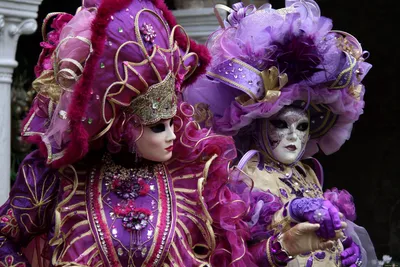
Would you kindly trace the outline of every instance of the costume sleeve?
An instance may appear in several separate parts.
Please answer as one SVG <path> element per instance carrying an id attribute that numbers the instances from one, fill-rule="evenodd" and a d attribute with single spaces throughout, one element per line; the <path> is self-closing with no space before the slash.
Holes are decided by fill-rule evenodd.
<path id="1" fill-rule="evenodd" d="M 34 151 L 26 157 L 20 166 L 16 181 L 10 193 L 9 198 L 0 209 L 0 266 L 16 266 L 18 267 L 31 266 L 26 258 L 22 253 L 21 248 L 27 246 L 32 239 L 36 236 L 46 232 L 50 227 L 56 199 L 56 192 L 58 188 L 58 172 L 48 168 L 45 164 L 45 160 L 38 151 Z"/>
<path id="2" fill-rule="evenodd" d="M 274 256 L 271 251 L 270 246 L 271 239 L 269 238 L 265 240 L 264 240 L 248 247 L 251 254 L 254 258 L 256 262 L 257 266 L 272 267 L 280 266 L 274 262 Z"/>
<path id="3" fill-rule="evenodd" d="M 239 178 L 236 179 L 247 185 L 248 190 L 252 192 L 246 193 L 246 190 L 241 190 L 241 194 L 242 198 L 248 198 L 253 211 L 256 214 L 251 218 L 252 228 L 252 236 L 258 239 L 265 238 L 256 233 L 264 234 L 263 233 L 269 230 L 271 234 L 287 231 L 291 226 L 291 223 L 295 220 L 289 216 L 288 206 L 291 202 L 286 202 L 281 196 L 279 186 L 276 181 L 279 179 L 276 173 L 270 173 L 262 169 L 258 168 L 258 157 L 254 157 L 249 160 L 240 172 Z M 264 217 L 260 217 L 260 222 L 256 212 L 263 212 L 265 213 Z M 254 232 L 258 227 L 257 233 Z M 259 231 L 259 229 L 263 229 L 263 231 Z M 259 201 L 262 200 L 263 204 Z"/>

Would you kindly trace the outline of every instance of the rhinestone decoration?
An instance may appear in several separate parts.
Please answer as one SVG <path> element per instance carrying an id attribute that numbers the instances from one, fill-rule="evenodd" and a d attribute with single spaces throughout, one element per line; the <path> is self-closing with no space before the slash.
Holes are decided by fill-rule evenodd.
<path id="1" fill-rule="evenodd" d="M 171 230 L 172 218 L 172 200 L 168 178 L 162 164 L 148 166 L 144 165 L 140 166 L 142 168 L 126 168 L 113 162 L 110 154 L 106 154 L 103 158 L 104 170 L 102 178 L 107 191 L 115 193 L 105 196 L 102 202 L 110 204 L 111 209 L 109 213 L 111 218 L 115 221 L 119 221 L 125 230 L 118 229 L 114 224 L 110 229 L 111 236 L 115 238 L 120 237 L 128 232 L 133 236 L 133 243 L 139 253 L 137 256 L 147 257 L 149 248 L 142 242 L 147 242 L 155 237 L 155 230 L 150 223 L 154 223 L 157 219 L 150 209 L 155 209 L 159 206 L 159 212 L 163 212 L 164 226 L 158 232 L 160 245 L 159 249 L 155 250 L 153 259 L 151 265 L 155 265 L 159 264 L 163 257 L 167 240 Z M 102 248 L 106 255 L 111 257 L 110 253 L 107 249 L 108 240 L 106 234 L 102 232 L 101 221 L 97 216 L 95 211 L 93 202 L 90 208 L 93 213 L 94 229 L 97 231 Z M 138 198 L 147 196 L 156 191 L 157 183 L 165 193 L 165 202 L 153 197 L 150 201 L 148 208 L 138 206 Z M 96 169 L 93 169 L 90 178 L 90 186 L 89 193 L 91 199 L 96 199 L 95 192 L 95 178 Z M 120 247 L 116 247 L 117 256 L 126 256 L 131 253 Z M 142 236 L 139 231 L 145 231 Z"/>
<path id="2" fill-rule="evenodd" d="M 141 208 L 135 208 L 134 202 L 130 199 L 129 201 L 121 205 L 117 205 L 114 209 L 115 214 L 120 218 L 122 218 L 122 224 L 129 232 L 134 231 L 139 231 L 147 227 L 149 219 L 150 214 L 151 216 L 151 211 L 147 209 Z"/>
<path id="3" fill-rule="evenodd" d="M 91 202 L 91 208 L 90 206 L 93 215 L 94 225 L 95 223 L 95 228 L 97 231 L 98 235 L 100 238 L 100 242 L 103 250 L 107 256 L 110 256 L 108 252 L 108 250 L 105 239 L 104 238 L 104 234 L 102 231 L 100 223 L 95 212 L 94 201 Z M 91 199 L 93 200 L 94 198 L 94 190 L 93 192 L 94 184 L 94 178 L 96 171 L 96 169 L 94 168 L 91 173 L 90 178 L 90 187 L 89 194 Z"/>
<path id="4" fill-rule="evenodd" d="M 134 179 L 130 180 L 124 180 L 120 179 L 115 174 L 115 178 L 112 183 L 112 190 L 120 197 L 126 200 L 127 199 L 136 199 L 137 197 L 146 195 L 149 191 L 149 187 L 148 185 L 143 178 Z"/>
<path id="5" fill-rule="evenodd" d="M 169 187 L 167 178 L 164 173 L 161 167 L 158 174 L 163 176 L 162 177 L 165 185 L 165 191 L 167 199 L 167 206 L 166 223 L 166 227 L 163 233 L 162 242 L 162 244 L 165 244 L 166 241 L 169 233 L 169 231 L 171 224 L 171 201 Z M 156 255 L 156 259 L 154 263 L 154 265 L 158 264 L 158 263 L 161 258 L 162 253 L 164 248 L 163 245 L 162 245 Z"/>
<path id="6" fill-rule="evenodd" d="M 58 114 L 60 119 L 66 120 L 67 118 L 67 112 L 63 110 L 60 110 Z"/>
<path id="7" fill-rule="evenodd" d="M 157 36 L 155 31 L 154 30 L 153 26 L 151 24 L 143 23 L 143 24 L 140 30 L 141 34 L 143 35 L 143 39 L 147 42 L 149 42 L 154 43 L 156 36 Z"/>

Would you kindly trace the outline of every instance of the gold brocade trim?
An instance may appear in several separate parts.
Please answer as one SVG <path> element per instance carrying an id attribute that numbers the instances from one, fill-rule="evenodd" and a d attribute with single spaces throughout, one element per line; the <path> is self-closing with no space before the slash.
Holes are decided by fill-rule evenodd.
<path id="1" fill-rule="evenodd" d="M 212 163 L 218 156 L 219 155 L 215 154 L 213 155 L 212 155 L 210 159 L 207 161 L 203 170 L 203 176 L 205 180 L 203 181 L 205 182 L 208 176 L 208 174 L 210 166 Z M 201 140 L 203 140 L 207 139 L 205 138 L 203 139 Z M 203 190 L 202 190 L 199 193 L 200 194 Z M 203 189 L 203 186 L 202 188 L 200 189 Z M 202 185 L 204 186 L 204 184 Z"/>
<path id="2" fill-rule="evenodd" d="M 30 117 L 27 122 L 24 126 L 23 130 L 21 134 L 23 136 L 31 136 L 36 135 L 43 136 L 43 133 L 37 132 L 32 132 L 28 131 L 30 130 L 30 125 L 33 119 L 34 119 L 36 115 L 35 111 Z"/>
<path id="3" fill-rule="evenodd" d="M 168 194 L 165 200 L 168 208 L 169 204 L 171 209 L 170 216 L 170 225 L 168 229 L 168 233 L 166 236 L 166 240 L 170 239 L 173 234 L 173 230 L 174 226 L 173 224 L 174 220 L 173 216 L 177 213 L 176 207 L 173 205 L 171 200 L 173 199 L 172 193 L 173 187 L 172 189 L 169 183 L 169 178 L 167 168 L 162 163 L 162 167 L 163 177 L 164 175 L 166 180 L 156 177 L 158 192 L 161 192 L 161 185 L 164 184 L 165 188 L 166 194 Z M 153 240 L 155 240 L 152 245 L 142 266 L 147 266 L 150 260 L 153 256 L 154 251 L 157 244 L 158 238 L 160 234 L 160 228 L 155 226 L 155 231 L 153 236 Z M 157 221 L 156 225 L 161 225 L 161 220 L 164 219 L 161 215 L 164 212 L 161 201 L 158 201 L 158 210 L 159 214 L 157 217 Z M 167 248 L 164 245 L 161 251 L 161 255 L 165 255 L 164 254 Z"/>
<path id="4" fill-rule="evenodd" d="M 177 222 L 179 225 L 183 230 L 184 231 L 187 238 L 188 243 L 190 247 L 193 247 L 193 243 L 191 234 L 189 230 L 183 222 L 179 219 L 177 219 Z"/>
<path id="5" fill-rule="evenodd" d="M 350 84 L 352 76 L 350 74 L 345 84 L 337 86 L 343 76 L 353 70 L 357 62 L 356 59 L 351 56 L 346 52 L 344 52 L 350 63 L 350 66 L 341 72 L 335 81 L 331 86 L 328 87 L 331 89 L 341 89 L 346 87 Z"/>
<path id="6" fill-rule="evenodd" d="M 68 185 L 63 187 L 63 191 L 65 192 L 69 190 L 73 189 L 73 185 Z M 78 185 L 78 187 L 85 186 L 85 183 L 79 182 Z M 84 175 L 87 173 L 81 173 Z"/>
<path id="7" fill-rule="evenodd" d="M 92 204 L 96 203 L 98 206 L 98 210 L 100 213 L 100 218 L 97 219 L 103 223 L 103 225 L 107 225 L 107 219 L 104 208 L 103 207 L 103 202 L 100 196 L 97 198 L 93 196 L 89 197 L 91 198 Z M 99 249 L 102 250 L 105 256 L 111 256 L 113 260 L 117 260 L 120 265 L 118 254 L 117 256 L 116 251 L 113 247 L 108 246 L 107 242 L 105 242 L 106 246 L 107 246 L 108 252 L 106 251 L 105 250 L 104 246 L 99 246 Z M 97 180 L 94 184 L 95 186 L 97 182 L 97 190 L 101 195 L 102 190 L 103 180 L 105 171 L 104 166 L 100 169 L 99 173 L 98 182 Z M 107 227 L 101 227 L 101 229 L 104 235 L 107 236 L 111 237 L 112 235 L 109 228 Z M 99 233 L 96 228 L 96 230 L 92 231 L 93 232 L 97 235 L 97 240 L 101 240 Z M 108 264 L 112 264 L 110 262 L 110 258 L 105 258 L 108 262 Z M 98 217 L 95 211 L 94 213 Z"/>
<path id="8" fill-rule="evenodd" d="M 170 40 L 170 46 L 172 45 L 173 41 L 173 37 L 175 33 L 175 32 L 179 27 L 181 33 L 183 34 L 187 41 L 185 54 L 183 57 L 179 56 L 180 59 L 179 64 L 180 64 L 178 68 L 176 68 L 177 70 L 176 74 L 177 76 L 180 65 L 183 65 L 183 68 L 187 71 L 184 77 L 185 80 L 189 78 L 192 75 L 199 64 L 199 58 L 197 54 L 193 52 L 189 53 L 190 47 L 190 41 L 189 37 L 187 33 L 182 26 L 178 24 L 173 27 L 171 31 Z M 195 59 L 195 63 L 193 64 L 194 68 L 190 66 L 186 67 L 184 63 L 189 57 L 194 57 Z M 175 44 L 177 46 L 176 41 Z"/>
<path id="9" fill-rule="evenodd" d="M 203 257 L 204 259 L 204 255 L 199 255 L 195 253 L 193 255 L 192 251 L 193 252 L 192 248 L 193 249 L 190 245 L 185 243 L 183 234 L 182 233 L 179 229 L 180 228 L 176 228 L 176 233 L 178 236 L 180 240 L 182 245 L 186 248 L 186 252 L 191 256 L 191 258 L 199 263 L 204 263 L 204 261 L 202 261 Z M 210 249 L 209 247 L 205 246 L 209 251 L 209 252 L 205 257 L 207 257 L 210 255 Z M 194 245 L 197 246 L 198 244 Z"/>
<path id="10" fill-rule="evenodd" d="M 237 64 L 238 64 L 247 69 L 257 74 L 257 75 L 261 75 L 261 71 L 260 71 L 252 66 L 242 61 L 235 58 L 234 58 L 230 60 Z"/>
<path id="11" fill-rule="evenodd" d="M 193 115 L 193 117 L 197 123 L 204 123 L 204 125 L 208 128 L 210 128 L 212 125 L 213 114 L 209 107 L 209 105 L 204 103 L 198 103 L 194 105 L 194 109 L 195 111 Z"/>
<path id="12" fill-rule="evenodd" d="M 337 30 L 332 30 L 329 32 L 334 33 L 342 35 L 336 39 L 338 40 L 337 44 L 337 47 L 341 50 L 348 53 L 352 56 L 358 61 L 362 61 L 364 60 L 363 55 L 363 50 L 361 45 L 357 39 L 352 35 L 346 32 Z"/>
<path id="13" fill-rule="evenodd" d="M 37 93 L 49 98 L 54 102 L 58 104 L 62 91 L 60 87 L 57 83 L 54 76 L 54 72 L 51 70 L 44 70 L 39 77 L 32 82 L 32 87 Z M 48 104 L 50 105 L 53 103 L 51 102 Z"/>
<path id="14" fill-rule="evenodd" d="M 191 214 L 186 214 L 179 212 L 178 211 L 178 215 L 181 216 L 186 217 L 192 221 L 197 227 L 201 233 L 208 246 L 210 247 L 212 251 L 215 249 L 216 244 L 215 239 L 215 235 L 213 230 L 210 224 L 208 224 L 203 220 L 195 216 L 189 215 Z M 201 222 L 205 223 L 205 227 L 206 227 L 205 229 L 201 223 Z M 179 219 L 180 218 L 176 219 L 179 220 Z"/>
<path id="15" fill-rule="evenodd" d="M 80 210 L 78 211 L 74 211 L 69 213 L 65 215 L 61 222 L 61 227 L 64 226 L 64 225 L 66 222 L 67 221 L 72 217 L 76 215 L 85 215 L 88 213 L 85 211 Z"/>
<path id="16" fill-rule="evenodd" d="M 202 195 L 204 187 L 204 186 L 206 179 L 204 178 L 199 178 L 197 182 L 199 198 L 199 203 L 202 209 L 202 210 L 206 217 L 207 221 L 207 223 L 211 225 L 213 222 L 213 220 L 207 209 L 207 207 L 205 203 L 204 202 L 204 198 Z M 208 172 L 208 167 L 207 170 Z"/>
<path id="17" fill-rule="evenodd" d="M 71 227 L 71 228 L 67 233 L 65 236 L 65 238 L 67 238 L 71 235 L 73 231 L 80 227 L 81 226 L 90 224 L 89 223 L 89 221 L 87 220 L 83 220 L 85 221 L 82 221 L 78 223 L 77 223 Z"/>
<path id="18" fill-rule="evenodd" d="M 89 267 L 86 265 L 82 265 L 77 263 L 71 262 L 59 262 L 55 265 L 53 266 L 56 267 Z M 99 266 L 98 264 L 95 266 Z"/>
<path id="19" fill-rule="evenodd" d="M 27 233 L 33 234 L 37 234 L 43 230 L 48 222 L 47 215 L 50 212 L 45 212 L 51 208 L 46 204 L 50 203 L 58 197 L 54 194 L 49 193 L 53 188 L 57 180 L 56 174 L 50 175 L 46 175 L 43 181 L 40 193 L 38 191 L 37 184 L 37 178 L 35 172 L 30 164 L 25 164 L 21 166 L 22 174 L 26 187 L 31 195 L 30 197 L 22 196 L 15 196 L 10 199 L 10 206 L 14 209 L 24 211 L 31 211 L 38 208 L 37 217 L 38 224 L 35 223 L 30 214 L 24 213 L 20 215 L 20 220 Z M 18 203 L 22 203 L 25 201 L 33 206 L 31 207 L 23 207 L 18 205 Z M 28 220 L 31 225 L 29 228 L 25 223 L 24 217 Z M 40 211 L 44 205 L 45 207 L 44 217 Z M 31 186 L 28 180 L 28 174 L 29 172 L 29 176 L 33 181 Z M 52 183 L 47 182 L 50 178 Z M 23 202 L 17 201 L 21 199 Z"/>
<path id="20" fill-rule="evenodd" d="M 22 166 L 22 172 L 26 186 L 29 191 L 31 195 L 31 198 L 22 196 L 16 196 L 12 198 L 10 204 L 13 208 L 21 210 L 31 210 L 47 204 L 57 197 L 50 194 L 49 198 L 45 198 L 45 196 L 54 185 L 57 180 L 56 176 L 53 174 L 50 178 L 53 180 L 49 186 L 45 188 L 47 181 L 50 177 L 51 176 L 47 175 L 43 182 L 40 196 L 37 189 L 37 180 L 36 175 L 31 165 L 27 164 Z M 32 208 L 21 207 L 14 204 L 14 199 L 19 199 L 28 200 L 32 204 Z M 32 177 L 33 181 L 33 190 L 29 184 L 26 167 L 30 173 L 30 177 Z"/>
<path id="21" fill-rule="evenodd" d="M 209 248 L 207 245 L 201 244 L 195 244 L 192 248 L 192 249 L 194 252 L 194 256 L 199 259 L 204 260 L 206 260 L 211 254 L 210 246 Z M 199 247 L 202 248 L 206 249 L 208 251 L 207 254 L 202 255 L 195 252 L 197 247 L 198 249 Z"/>
<path id="22" fill-rule="evenodd" d="M 215 73 L 208 71 L 207 70 L 207 75 L 221 80 L 227 82 L 228 84 L 232 84 L 234 86 L 239 88 L 244 91 L 254 99 L 257 99 L 256 95 L 255 95 L 247 88 L 242 85 L 227 78 Z"/>
<path id="23" fill-rule="evenodd" d="M 174 181 L 178 180 L 187 179 L 196 179 L 200 177 L 203 173 L 204 172 L 200 172 L 195 174 L 190 174 L 178 176 L 172 177 Z M 172 171 L 171 172 L 171 173 L 176 170 L 176 169 Z"/>
<path id="24" fill-rule="evenodd" d="M 71 241 L 69 242 L 68 247 L 70 247 L 76 242 L 82 238 L 88 236 L 92 234 L 91 231 L 88 231 L 76 237 Z M 68 250 L 66 249 L 61 255 L 60 257 L 63 258 L 67 252 Z"/>
<path id="25" fill-rule="evenodd" d="M 148 57 L 147 51 L 145 48 L 140 31 L 139 20 L 140 15 L 143 13 L 147 12 L 154 15 L 164 27 L 164 31 L 168 32 L 168 27 L 166 23 L 155 11 L 148 9 L 142 9 L 136 14 L 134 23 L 134 27 L 136 38 L 136 40 L 140 43 L 141 49 L 142 47 L 145 53 L 144 54 Z M 162 81 L 161 76 L 154 64 L 150 60 L 150 65 L 156 74 L 159 81 L 160 82 Z"/>
<path id="26" fill-rule="evenodd" d="M 130 107 L 132 113 L 137 115 L 141 119 L 141 123 L 145 125 L 152 124 L 160 120 L 165 119 L 169 119 L 175 116 L 177 109 L 177 98 L 175 94 L 175 77 L 170 72 L 162 82 L 153 85 L 149 87 L 145 94 L 140 95 L 133 100 Z"/>
<path id="27" fill-rule="evenodd" d="M 53 70 L 56 82 L 59 87 L 65 91 L 73 93 L 73 87 L 78 81 L 82 75 L 84 70 L 84 66 L 94 51 L 91 40 L 87 38 L 78 35 L 74 36 L 69 35 L 62 39 L 57 45 L 53 54 L 54 59 L 53 62 Z M 60 51 L 66 46 L 68 46 L 68 42 L 72 40 L 78 40 L 83 43 L 87 45 L 87 53 L 85 50 L 85 55 L 81 57 L 77 60 L 72 58 L 60 58 Z M 66 62 L 70 64 L 61 65 Z M 79 48 L 84 48 L 81 44 Z"/>
<path id="28" fill-rule="evenodd" d="M 175 192 L 188 193 L 192 193 L 190 194 L 194 193 L 197 193 L 197 189 L 191 189 L 181 188 L 177 188 L 176 187 Z"/>
<path id="29" fill-rule="evenodd" d="M 155 11 L 143 7 L 136 15 L 134 19 L 134 30 L 136 41 L 128 41 L 122 44 L 118 49 L 114 59 L 114 68 L 118 81 L 114 82 L 107 88 L 103 99 L 102 111 L 103 119 L 106 124 L 112 124 L 115 119 L 115 111 L 112 115 L 111 119 L 107 120 L 105 116 L 105 102 L 112 103 L 125 107 L 130 106 L 135 109 L 133 113 L 139 116 L 144 124 L 148 125 L 156 122 L 162 119 L 167 119 L 171 118 L 175 115 L 176 111 L 175 76 L 177 76 L 180 69 L 185 70 L 184 79 L 187 79 L 194 71 L 197 67 L 199 60 L 198 55 L 190 51 L 190 45 L 189 38 L 186 32 L 180 30 L 184 29 L 179 25 L 174 26 L 171 31 L 165 21 Z M 144 13 L 148 13 L 163 25 L 159 30 L 164 30 L 169 39 L 168 48 L 163 48 L 153 44 L 151 55 L 149 55 L 141 35 L 139 23 L 139 18 Z M 119 65 L 121 65 L 119 56 L 123 48 L 128 45 L 137 46 L 142 53 L 144 59 L 140 62 L 134 62 L 122 61 L 123 73 L 120 73 Z M 156 76 L 159 82 L 149 87 L 145 77 L 134 67 L 146 65 L 150 67 Z M 127 88 L 139 96 L 130 103 L 123 103 L 115 98 Z M 177 43 L 174 39 L 177 29 L 182 32 L 188 41 L 186 45 L 185 55 L 181 55 L 181 51 Z M 156 55 L 162 55 L 158 58 L 164 60 L 164 69 L 169 69 L 170 73 L 163 79 L 161 74 L 153 60 Z M 143 85 L 145 93 L 142 95 L 142 89 L 139 89 L 128 83 L 129 77 L 129 73 L 133 73 Z M 144 96 L 152 91 L 153 87 L 157 88 L 155 96 L 151 95 L 146 98 L 153 101 L 150 106 L 145 100 L 145 109 L 141 108 L 139 104 L 142 96 Z M 193 58 L 193 65 L 186 65 L 185 61 L 190 58 Z M 111 88 L 120 86 L 116 93 L 110 93 Z M 106 128 L 95 138 L 98 138 L 108 131 L 109 127 Z M 171 59 L 171 65 L 167 59 L 167 57 Z M 161 95 L 158 93 L 167 94 L 168 96 Z M 178 65 L 174 66 L 176 60 Z M 165 109 L 168 104 L 169 108 Z"/>
<path id="30" fill-rule="evenodd" d="M 361 94 L 363 86 L 360 84 L 355 86 L 353 85 L 351 85 L 348 90 L 348 92 L 352 97 L 358 101 L 360 101 L 361 97 Z"/>
<path id="31" fill-rule="evenodd" d="M 54 246 L 56 247 L 53 252 L 52 260 L 52 264 L 56 266 L 58 265 L 58 262 L 57 255 L 63 244 L 65 240 L 62 234 L 61 233 L 61 217 L 62 207 L 68 203 L 71 200 L 75 193 L 78 187 L 78 176 L 75 169 L 72 165 L 68 165 L 65 169 L 70 168 L 74 174 L 73 181 L 72 180 L 73 188 L 69 194 L 57 205 L 54 216 L 55 220 L 54 237 L 48 241 L 50 246 Z"/>
<path id="32" fill-rule="evenodd" d="M 198 203 L 194 201 L 190 200 L 183 196 L 178 195 L 177 197 L 176 195 L 177 200 L 183 201 L 184 202 L 190 205 L 197 206 L 198 206 Z"/>
<path id="33" fill-rule="evenodd" d="M 96 140 L 100 138 L 107 133 L 112 126 L 115 119 L 115 113 L 116 115 L 115 106 L 113 102 L 112 104 L 111 100 L 109 103 L 112 109 L 112 112 L 113 116 L 108 122 L 105 117 L 105 113 L 103 112 L 103 118 L 106 124 L 108 124 L 104 129 L 97 134 L 93 136 L 90 140 L 91 141 L 92 141 Z M 103 111 L 105 110 L 105 99 L 103 102 Z"/>
<path id="34" fill-rule="evenodd" d="M 177 206 L 178 208 L 182 209 L 187 212 L 191 214 L 196 217 L 205 222 L 207 219 L 207 218 L 203 216 L 191 208 L 188 207 L 183 204 L 185 203 L 179 203 L 178 201 Z"/>
<path id="35" fill-rule="evenodd" d="M 272 259 L 272 255 L 271 255 L 269 247 L 270 247 L 271 238 L 268 238 L 266 244 L 266 251 L 268 262 L 271 267 L 276 267 L 276 266 L 273 261 Z"/>
<path id="36" fill-rule="evenodd" d="M 177 266 L 175 263 L 175 262 L 172 258 L 170 254 L 169 253 L 167 258 L 170 260 L 170 261 L 173 267 Z M 168 265 L 168 264 L 164 262 L 163 265 L 163 267 L 170 267 L 170 265 Z"/>
<path id="37" fill-rule="evenodd" d="M 177 266 L 184 266 L 184 263 L 181 257 L 176 245 L 174 241 L 172 241 L 171 246 L 175 253 L 175 254 L 177 257 L 180 263 L 181 264 Z"/>
<path id="38" fill-rule="evenodd" d="M 89 259 L 88 262 L 87 262 L 90 267 L 92 264 L 92 262 L 94 259 L 95 258 L 98 256 L 99 256 L 99 252 L 98 250 L 94 253 L 93 254 Z M 102 263 L 103 263 L 103 261 L 99 261 Z"/>

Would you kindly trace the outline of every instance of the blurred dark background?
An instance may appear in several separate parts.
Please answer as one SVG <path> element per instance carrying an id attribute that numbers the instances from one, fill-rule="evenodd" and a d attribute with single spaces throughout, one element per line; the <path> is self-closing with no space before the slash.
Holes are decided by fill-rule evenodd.
<path id="1" fill-rule="evenodd" d="M 382 0 L 368 3 L 364 0 L 319 0 L 318 3 L 324 16 L 333 18 L 334 29 L 339 29 L 353 34 L 361 43 L 364 49 L 369 51 L 371 55 L 367 61 L 374 66 L 364 80 L 367 92 L 365 98 L 366 103 L 365 112 L 355 125 L 351 139 L 345 144 L 339 152 L 329 156 L 317 155 L 325 170 L 325 189 L 336 187 L 340 189 L 346 188 L 354 197 L 357 209 L 357 218 L 356 223 L 365 227 L 370 234 L 379 258 L 384 254 L 388 254 L 400 261 L 400 179 L 395 167 L 399 164 L 400 156 L 400 132 L 398 115 L 400 111 L 400 107 L 397 102 L 400 95 L 397 86 L 396 67 L 395 63 L 398 58 L 397 44 L 394 33 L 398 31 L 395 27 L 398 10 L 392 6 L 395 1 Z M 26 73 L 27 81 L 24 85 L 27 90 L 34 76 L 33 69 L 41 50 L 39 43 L 43 40 L 39 31 L 35 35 L 21 37 L 17 52 L 17 59 L 20 64 L 15 74 Z M 46 14 L 56 11 L 68 12 L 73 14 L 82 1 L 78 0 L 60 1 L 44 0 L 39 9 L 39 29 Z M 274 8 L 284 7 L 284 0 L 270 1 Z M 172 0 L 166 2 L 170 8 L 174 8 Z"/>

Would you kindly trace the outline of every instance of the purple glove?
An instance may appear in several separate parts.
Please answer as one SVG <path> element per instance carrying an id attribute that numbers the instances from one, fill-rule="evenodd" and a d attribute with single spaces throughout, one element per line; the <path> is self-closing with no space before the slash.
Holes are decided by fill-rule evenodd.
<path id="1" fill-rule="evenodd" d="M 320 224 L 320 228 L 316 232 L 317 235 L 323 238 L 328 239 L 335 238 L 336 235 L 335 230 L 340 230 L 342 226 L 340 217 L 339 212 L 335 206 L 329 201 L 321 198 L 295 198 L 291 203 L 289 208 L 290 214 L 292 218 L 299 222 L 303 222 L 307 221 L 311 223 L 316 223 Z"/>
<path id="2" fill-rule="evenodd" d="M 341 254 L 342 265 L 346 267 L 358 267 L 362 265 L 361 258 L 362 258 L 361 253 L 360 247 L 353 241 L 351 237 L 347 237 L 342 243 L 344 248 L 344 250 Z"/>

